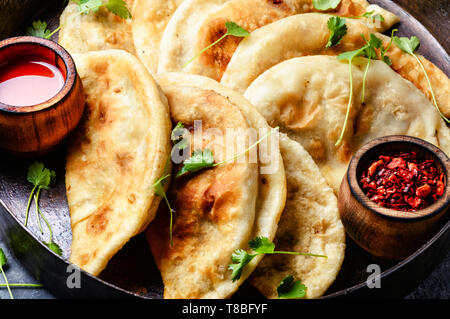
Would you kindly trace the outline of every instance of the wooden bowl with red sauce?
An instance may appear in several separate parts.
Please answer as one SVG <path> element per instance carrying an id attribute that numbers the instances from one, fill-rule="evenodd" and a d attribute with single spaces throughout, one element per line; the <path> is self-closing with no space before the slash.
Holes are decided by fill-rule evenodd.
<path id="1" fill-rule="evenodd" d="M 80 120 L 85 106 L 84 95 L 81 81 L 77 73 L 74 61 L 67 51 L 55 42 L 42 38 L 30 36 L 7 38 L 0 42 L 0 149 L 12 154 L 26 157 L 44 154 L 61 142 L 76 127 Z"/>
<path id="2" fill-rule="evenodd" d="M 361 247 L 373 255 L 378 257 L 395 260 L 402 260 L 409 256 L 424 244 L 435 233 L 449 209 L 450 203 L 450 188 L 448 184 L 450 168 L 450 159 L 437 147 L 421 139 L 408 136 L 386 136 L 370 141 L 355 153 L 350 162 L 347 172 L 341 184 L 338 203 L 341 219 L 348 235 Z M 429 186 L 424 186 L 429 181 Z"/>

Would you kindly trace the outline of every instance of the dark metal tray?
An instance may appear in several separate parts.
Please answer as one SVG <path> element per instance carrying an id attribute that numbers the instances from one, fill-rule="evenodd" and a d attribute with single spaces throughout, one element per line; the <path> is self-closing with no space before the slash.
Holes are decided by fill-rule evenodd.
<path id="1" fill-rule="evenodd" d="M 81 282 L 79 288 L 68 288 L 67 281 L 73 270 L 67 260 L 70 253 L 71 235 L 70 220 L 64 185 L 65 146 L 64 144 L 42 158 L 36 159 L 19 159 L 0 152 L 0 234 L 16 256 L 30 273 L 50 291 L 56 296 L 64 298 L 162 298 L 162 281 L 146 242 L 142 235 L 133 238 L 109 263 L 98 279 L 81 270 Z M 439 226 L 434 236 L 411 256 L 400 262 L 379 259 L 365 252 L 347 237 L 346 255 L 343 266 L 336 281 L 322 298 L 368 297 L 399 298 L 405 296 L 423 280 L 447 253 L 450 247 L 450 218 L 449 214 Z M 52 226 L 55 240 L 63 250 L 63 256 L 59 257 L 41 243 L 48 239 L 48 232 L 41 235 L 31 208 L 28 228 L 24 228 L 23 224 L 28 197 L 33 186 L 26 181 L 27 168 L 35 160 L 42 161 L 48 167 L 56 171 L 57 178 L 55 187 L 48 191 L 42 190 L 40 206 Z M 370 3 L 375 3 L 397 14 L 401 19 L 401 23 L 397 26 L 399 35 L 406 36 L 417 35 L 421 41 L 420 53 L 432 61 L 449 76 L 450 59 L 446 51 L 432 34 L 408 12 L 391 1 L 385 0 L 374 0 Z M 438 34 L 443 31 L 441 43 L 448 48 L 448 9 L 444 0 L 422 1 L 418 4 L 400 0 L 398 2 L 411 10 Z M 381 267 L 381 289 L 371 289 L 365 284 L 370 274 L 367 270 L 367 265 L 376 264 Z M 250 298 L 264 298 L 248 284 L 244 284 L 233 297 L 237 299 Z M 62 7 L 57 6 L 36 18 L 47 20 L 53 29 L 56 25 Z"/>

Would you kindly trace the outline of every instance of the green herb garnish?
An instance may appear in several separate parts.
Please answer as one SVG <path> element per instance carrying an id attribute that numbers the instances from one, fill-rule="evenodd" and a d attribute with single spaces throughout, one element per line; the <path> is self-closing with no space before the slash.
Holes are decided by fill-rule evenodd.
<path id="1" fill-rule="evenodd" d="M 199 149 L 194 151 L 191 157 L 187 159 L 183 162 L 183 166 L 179 172 L 177 173 L 176 177 L 180 177 L 188 173 L 194 173 L 201 170 L 218 166 L 231 161 L 245 154 L 255 147 L 259 144 L 270 135 L 278 129 L 278 127 L 271 129 L 268 133 L 242 152 L 228 159 L 222 161 L 218 163 L 214 163 L 213 155 L 211 150 L 207 149 L 203 150 Z"/>
<path id="2" fill-rule="evenodd" d="M 0 273 L 2 273 L 5 283 L 6 284 L 0 284 L 0 287 L 6 287 L 10 296 L 11 299 L 14 299 L 10 288 L 13 287 L 28 287 L 39 288 L 44 287 L 40 284 L 33 284 L 13 283 L 9 283 L 5 273 L 5 270 L 3 268 L 7 263 L 7 259 L 1 247 L 0 249 Z"/>
<path id="3" fill-rule="evenodd" d="M 241 277 L 244 267 L 255 257 L 262 254 L 279 254 L 298 255 L 327 258 L 327 256 L 308 253 L 297 252 L 279 251 L 275 251 L 275 244 L 266 237 L 256 237 L 248 242 L 249 247 L 257 254 L 250 254 L 242 249 L 238 249 L 233 253 L 231 258 L 233 263 L 229 265 L 229 269 L 232 270 L 232 280 L 233 282 L 237 280 Z"/>
<path id="4" fill-rule="evenodd" d="M 108 10 L 114 14 L 122 18 L 123 19 L 127 19 L 132 18 L 132 15 L 127 6 L 126 2 L 123 0 L 109 0 L 105 5 Z"/>
<path id="5" fill-rule="evenodd" d="M 207 149 L 203 150 L 199 149 L 192 152 L 192 156 L 184 161 L 183 162 L 183 166 L 179 172 L 177 173 L 176 177 L 182 176 L 188 173 L 194 173 L 203 169 L 210 168 L 214 166 L 214 160 L 213 155 L 211 150 Z"/>
<path id="6" fill-rule="evenodd" d="M 36 211 L 38 216 L 38 205 L 37 205 L 39 197 L 40 191 L 42 188 L 49 189 L 54 180 L 56 176 L 55 172 L 46 168 L 41 162 L 35 162 L 29 166 L 28 170 L 27 179 L 30 183 L 34 185 L 34 186 L 29 196 L 26 212 L 26 215 L 24 225 L 27 226 L 28 219 L 31 202 L 32 198 L 35 193 L 38 195 L 35 199 L 36 205 Z M 39 227 L 42 234 L 42 228 L 38 218 Z"/>
<path id="7" fill-rule="evenodd" d="M 167 195 L 164 189 L 164 185 L 167 181 L 171 175 L 168 170 L 170 161 L 169 157 L 164 168 L 164 173 L 162 177 L 156 180 L 152 186 L 155 194 L 156 195 L 164 199 L 166 203 L 169 210 L 170 217 L 169 232 L 170 241 L 170 245 L 173 246 L 173 235 L 172 237 L 173 229 L 173 215 L 175 212 L 172 208 L 167 197 Z M 178 122 L 171 132 L 171 140 L 174 146 L 171 156 L 175 150 L 187 148 L 189 144 L 188 140 L 184 137 L 185 130 L 184 125 L 180 122 Z"/>
<path id="8" fill-rule="evenodd" d="M 369 19 L 373 21 L 385 21 L 384 17 L 380 14 L 379 13 L 375 14 L 374 15 L 375 11 L 369 11 L 371 12 L 366 12 L 362 15 L 358 16 L 350 16 L 346 18 L 354 19 L 358 19 L 365 18 Z"/>
<path id="9" fill-rule="evenodd" d="M 347 31 L 346 20 L 336 16 L 336 17 L 330 17 L 327 23 L 329 31 L 330 29 L 330 34 L 326 48 L 330 48 L 331 47 L 339 44 L 342 39 L 347 33 Z"/>
<path id="10" fill-rule="evenodd" d="M 226 33 L 217 40 L 209 45 L 205 48 L 199 52 L 192 58 L 181 67 L 184 68 L 206 51 L 221 41 L 226 37 L 232 35 L 230 36 L 242 37 L 246 37 L 250 35 L 250 33 L 246 30 L 234 22 L 230 21 L 229 21 L 225 23 L 225 24 L 227 31 Z"/>
<path id="11" fill-rule="evenodd" d="M 342 142 L 345 133 L 348 120 L 352 103 L 353 97 L 353 88 L 352 67 L 352 62 L 354 58 L 358 56 L 363 54 L 363 48 L 357 50 L 341 53 L 337 58 L 340 60 L 347 60 L 349 63 L 350 85 L 350 91 L 348 104 L 345 118 L 342 130 L 340 135 L 338 139 L 335 144 L 336 147 L 340 145 Z"/>
<path id="12" fill-rule="evenodd" d="M 279 299 L 280 298 L 294 299 L 303 298 L 306 294 L 307 287 L 304 285 L 298 280 L 294 280 L 294 278 L 291 274 L 283 279 L 277 289 Z"/>
<path id="13" fill-rule="evenodd" d="M 9 283 L 4 270 L 3 267 L 4 266 L 7 264 L 7 260 L 6 256 L 3 251 L 1 247 L 0 250 L 0 271 L 2 274 L 7 288 L 11 299 L 15 299 L 14 298 L 11 291 Z"/>
<path id="14" fill-rule="evenodd" d="M 163 197 L 168 207 L 170 215 L 169 232 L 170 241 L 170 245 L 173 246 L 173 238 L 172 233 L 173 233 L 172 229 L 173 225 L 173 213 L 175 212 L 172 208 L 168 200 L 167 195 L 164 189 L 164 185 L 167 180 L 171 175 L 172 174 L 168 174 L 156 180 L 152 187 L 156 196 Z"/>
<path id="15" fill-rule="evenodd" d="M 26 31 L 26 35 L 39 37 L 47 39 L 49 39 L 58 29 L 52 32 L 51 30 L 47 29 L 47 23 L 44 21 L 37 20 L 39 21 L 33 21 L 32 26 L 28 27 Z"/>
<path id="16" fill-rule="evenodd" d="M 313 4 L 314 8 L 318 10 L 325 11 L 331 9 L 335 9 L 340 4 L 341 0 L 313 0 Z"/>
<path id="17" fill-rule="evenodd" d="M 368 18 L 366 19 L 371 19 L 373 21 L 385 21 L 384 17 L 380 14 L 379 13 L 375 14 L 373 13 L 376 11 L 369 11 L 371 12 L 366 12 L 360 17 Z"/>
<path id="18" fill-rule="evenodd" d="M 174 129 L 172 131 L 171 136 L 171 140 L 173 144 L 178 146 L 180 148 L 185 148 L 190 144 L 186 140 L 184 135 L 185 131 L 184 125 L 180 122 L 178 122 Z M 184 142 L 182 144 L 178 144 L 182 141 Z"/>
<path id="19" fill-rule="evenodd" d="M 70 0 L 77 4 L 79 8 L 80 14 L 88 14 L 92 12 L 94 13 L 98 11 L 102 7 L 106 7 L 109 11 L 118 16 L 124 19 L 132 18 L 132 16 L 124 0 L 108 0 L 107 2 L 103 2 L 103 0 Z"/>
<path id="20" fill-rule="evenodd" d="M 257 254 L 252 255 L 248 254 L 245 250 L 241 249 L 238 249 L 233 252 L 231 259 L 232 259 L 232 264 L 229 265 L 229 270 L 233 271 L 232 272 L 232 280 L 233 282 L 237 280 L 241 277 L 243 269 L 253 258 L 257 256 Z"/>
<path id="21" fill-rule="evenodd" d="M 29 166 L 28 170 L 27 179 L 30 183 L 34 185 L 29 197 L 27 205 L 26 214 L 24 224 L 26 228 L 28 222 L 29 212 L 31 205 L 31 201 L 34 197 L 36 216 L 39 228 L 42 235 L 43 231 L 40 221 L 40 217 L 44 220 L 49 230 L 50 236 L 49 234 L 50 239 L 49 242 L 43 242 L 46 246 L 59 255 L 62 255 L 62 251 L 58 245 L 53 241 L 53 234 L 51 226 L 41 211 L 39 205 L 39 201 L 40 193 L 42 189 L 50 189 L 55 180 L 56 176 L 55 172 L 46 168 L 41 162 L 35 162 Z"/>
<path id="22" fill-rule="evenodd" d="M 101 7 L 105 7 L 112 13 L 124 19 L 132 18 L 132 16 L 124 0 L 109 0 L 104 3 L 103 0 L 70 0 L 77 4 L 79 9 L 79 14 L 85 14 L 94 13 L 98 11 Z M 27 28 L 26 35 L 33 36 L 42 37 L 40 38 L 50 39 L 52 35 L 59 31 L 63 25 L 61 25 L 53 31 L 47 29 L 47 23 L 39 20 L 32 23 L 32 26 Z"/>
<path id="23" fill-rule="evenodd" d="M 400 37 L 395 36 L 392 41 L 403 51 L 413 56 L 419 64 L 424 73 L 429 86 L 429 87 L 433 100 L 435 106 L 442 119 L 448 123 L 450 123 L 450 121 L 441 111 L 436 100 L 434 92 L 429 78 L 424 66 L 418 57 L 414 52 L 419 48 L 420 44 L 420 40 L 416 36 L 412 36 L 411 38 L 404 37 Z"/>
<path id="24" fill-rule="evenodd" d="M 382 46 L 381 46 L 380 50 L 381 56 L 381 60 L 391 67 L 392 63 L 391 59 L 387 56 L 386 55 L 387 52 L 390 48 L 393 42 L 394 38 L 394 33 L 399 30 L 397 29 L 393 29 L 391 33 L 391 38 L 389 43 L 386 47 Z"/>
<path id="25" fill-rule="evenodd" d="M 382 41 L 373 34 L 370 34 L 370 39 L 368 42 L 366 39 L 366 47 L 364 51 L 364 56 L 369 59 L 368 60 L 366 68 L 364 73 L 363 80 L 362 94 L 361 103 L 364 104 L 365 98 L 365 88 L 366 80 L 370 63 L 372 59 L 377 59 L 377 53 L 375 49 L 380 49 L 382 46 Z"/>
<path id="26" fill-rule="evenodd" d="M 363 79 L 362 99 L 362 103 L 364 103 L 365 97 L 365 82 L 369 67 L 371 59 L 377 59 L 377 53 L 375 49 L 379 49 L 382 45 L 382 41 L 373 34 L 371 34 L 368 41 L 363 37 L 366 41 L 366 45 L 357 50 L 345 52 L 336 57 L 340 60 L 344 60 L 348 61 L 349 65 L 350 87 L 350 93 L 348 105 L 343 127 L 340 136 L 336 142 L 335 146 L 339 146 L 343 139 L 346 129 L 348 121 L 349 114 L 353 99 L 353 88 L 352 65 L 353 59 L 356 57 L 364 57 L 368 58 L 368 62 L 366 68 Z"/>

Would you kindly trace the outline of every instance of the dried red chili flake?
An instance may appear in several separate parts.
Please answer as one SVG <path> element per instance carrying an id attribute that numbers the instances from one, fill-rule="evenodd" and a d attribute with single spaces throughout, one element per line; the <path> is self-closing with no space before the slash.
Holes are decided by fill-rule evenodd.
<path id="1" fill-rule="evenodd" d="M 368 169 L 362 173 L 360 180 L 360 184 L 366 195 L 380 206 L 402 211 L 415 211 L 423 209 L 432 204 L 443 195 L 445 187 L 444 174 L 439 172 L 434 161 L 435 160 L 419 160 L 415 152 L 403 152 L 393 155 L 380 155 L 378 159 L 372 162 Z"/>

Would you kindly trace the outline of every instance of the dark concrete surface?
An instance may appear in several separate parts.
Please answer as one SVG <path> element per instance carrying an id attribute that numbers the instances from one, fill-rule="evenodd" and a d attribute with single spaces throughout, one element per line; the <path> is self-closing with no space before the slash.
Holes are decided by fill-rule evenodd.
<path id="1" fill-rule="evenodd" d="M 408 299 L 450 299 L 450 253 L 449 251 L 442 261 L 426 279 L 413 291 L 404 298 Z M 5 242 L 0 239 L 0 246 L 4 251 L 8 259 L 8 264 L 5 270 L 9 283 L 38 283 L 23 267 L 14 257 L 6 245 Z M 16 299 L 52 299 L 57 298 L 44 288 L 13 288 L 12 293 Z M 9 299 L 9 295 L 6 288 L 0 288 L 0 299 Z M 3 277 L 0 277 L 0 284 L 4 283 Z"/>
<path id="2" fill-rule="evenodd" d="M 423 1 L 395 0 L 396 3 L 405 8 L 430 30 L 433 34 L 441 43 L 447 51 L 449 50 L 448 23 L 443 25 L 443 29 L 437 29 L 435 21 L 448 21 L 449 9 L 442 8 L 449 8 L 450 4 L 448 0 L 431 0 Z M 450 251 L 447 254 L 440 263 L 428 277 L 413 291 L 404 298 L 409 299 L 450 299 Z M 23 267 L 14 257 L 9 250 L 5 242 L 0 239 L 0 246 L 4 251 L 8 259 L 8 265 L 4 269 L 10 283 L 38 283 Z M 17 299 L 52 299 L 56 297 L 44 288 L 12 288 L 13 295 Z M 5 299 L 9 299 L 9 295 L 6 288 L 0 287 L 0 298 Z M 4 283 L 3 277 L 0 275 L 0 284 Z M 436 10 L 437 6 L 441 9 Z"/>

